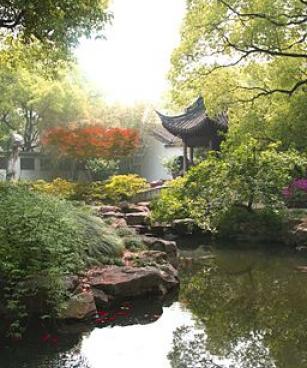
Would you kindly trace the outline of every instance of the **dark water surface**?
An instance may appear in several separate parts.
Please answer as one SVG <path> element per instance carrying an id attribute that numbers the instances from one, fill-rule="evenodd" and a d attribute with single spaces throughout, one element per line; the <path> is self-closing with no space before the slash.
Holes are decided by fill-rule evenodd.
<path id="1" fill-rule="evenodd" d="M 152 301 L 139 304 L 127 303 L 112 315 L 106 327 L 97 327 L 84 334 L 49 336 L 41 332 L 35 334 L 25 342 L 8 347 L 0 346 L 0 368 L 111 368 L 115 367 L 136 368 L 199 368 L 307 368 L 307 274 L 303 266 L 307 265 L 307 258 L 294 252 L 280 248 L 271 249 L 260 247 L 254 248 L 200 247 L 191 251 L 186 248 L 180 251 L 183 257 L 181 273 L 182 286 L 178 300 L 166 307 Z"/>

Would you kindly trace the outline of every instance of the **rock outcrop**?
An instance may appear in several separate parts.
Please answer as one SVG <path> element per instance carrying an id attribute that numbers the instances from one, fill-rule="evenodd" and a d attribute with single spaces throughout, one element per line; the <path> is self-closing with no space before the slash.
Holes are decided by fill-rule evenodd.
<path id="1" fill-rule="evenodd" d="M 97 312 L 96 306 L 93 294 L 91 291 L 84 291 L 80 293 L 72 296 L 68 302 L 67 306 L 63 311 L 60 317 L 62 319 L 76 319 L 80 320 L 87 319 L 91 318 L 95 316 Z"/>
<path id="2" fill-rule="evenodd" d="M 153 295 L 164 295 L 169 291 L 179 286 L 179 281 L 177 271 L 170 265 L 166 264 L 159 267 L 145 266 L 147 267 L 115 266 L 108 266 L 89 272 L 87 276 L 90 285 L 95 294 L 96 289 L 101 290 L 108 296 L 109 300 L 113 301 L 141 296 L 150 294 Z"/>
<path id="3" fill-rule="evenodd" d="M 175 241 L 170 241 L 155 237 L 143 236 L 142 239 L 144 243 L 147 247 L 149 250 L 160 251 L 166 253 L 169 262 L 173 267 L 177 268 L 178 266 L 178 252 L 177 248 L 176 243 Z"/>

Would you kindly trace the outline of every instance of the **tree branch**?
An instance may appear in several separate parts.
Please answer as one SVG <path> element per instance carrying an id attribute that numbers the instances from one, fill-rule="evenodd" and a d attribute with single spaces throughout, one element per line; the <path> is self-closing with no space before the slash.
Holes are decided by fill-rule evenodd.
<path id="1" fill-rule="evenodd" d="M 227 45 L 228 46 L 241 53 L 248 54 L 254 53 L 265 54 L 272 56 L 283 57 L 299 58 L 303 58 L 307 59 L 307 53 L 298 53 L 281 51 L 266 49 L 260 47 L 254 44 L 248 45 L 247 44 L 247 49 L 242 48 L 231 42 L 228 37 L 224 34 L 223 38 Z"/>
<path id="2" fill-rule="evenodd" d="M 291 15 L 293 16 L 286 14 L 278 14 L 277 17 L 280 16 L 295 19 L 297 20 L 292 20 L 288 22 L 281 22 L 274 19 L 267 14 L 265 13 L 256 13 L 252 12 L 248 13 L 242 13 L 228 3 L 224 0 L 217 0 L 220 2 L 240 18 L 256 18 L 265 20 L 276 26 L 281 27 L 292 25 L 300 25 L 307 22 L 307 14 L 301 14 Z M 307 4 L 307 1 L 301 0 L 302 3 Z"/>
<path id="3" fill-rule="evenodd" d="M 1 116 L 0 121 L 0 122 L 4 123 L 7 127 L 8 128 L 13 131 L 15 130 L 14 126 L 9 123 L 8 119 L 9 113 L 5 113 Z"/>
<path id="4" fill-rule="evenodd" d="M 284 89 L 280 88 L 272 89 L 271 90 L 261 87 L 252 87 L 238 86 L 237 89 L 240 89 L 248 91 L 260 91 L 256 95 L 249 99 L 242 100 L 242 99 L 238 100 L 238 102 L 242 102 L 244 103 L 249 102 L 253 102 L 257 99 L 261 97 L 269 96 L 277 93 L 284 94 L 286 94 L 291 97 L 298 89 L 305 85 L 307 85 L 307 79 L 305 79 L 296 82 L 291 89 Z"/>

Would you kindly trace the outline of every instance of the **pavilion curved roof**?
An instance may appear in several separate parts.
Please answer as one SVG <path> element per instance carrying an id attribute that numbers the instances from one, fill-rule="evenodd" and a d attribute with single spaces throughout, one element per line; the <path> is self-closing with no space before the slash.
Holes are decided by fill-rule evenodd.
<path id="1" fill-rule="evenodd" d="M 160 118 L 164 128 L 174 135 L 179 137 L 192 146 L 205 145 L 212 139 L 216 139 L 219 131 L 226 132 L 228 128 L 228 120 L 226 114 L 221 114 L 213 119 L 209 117 L 205 109 L 203 98 L 199 97 L 194 104 L 187 108 L 186 112 L 183 114 L 175 116 L 166 116 L 157 111 L 157 113 Z"/>

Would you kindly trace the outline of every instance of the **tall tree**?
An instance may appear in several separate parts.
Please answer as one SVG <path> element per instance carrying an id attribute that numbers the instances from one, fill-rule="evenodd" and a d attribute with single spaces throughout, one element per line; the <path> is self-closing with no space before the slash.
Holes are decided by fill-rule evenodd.
<path id="1" fill-rule="evenodd" d="M 3 67 L 0 71 L 0 82 L 5 91 L 0 102 L 0 131 L 4 140 L 9 136 L 12 131 L 16 131 L 24 137 L 24 150 L 30 151 L 39 145 L 39 140 L 41 132 L 48 127 L 61 123 L 64 124 L 74 120 L 89 119 L 90 98 L 81 82 L 77 72 L 70 72 L 66 69 L 59 72 L 58 78 L 52 79 L 46 78 L 43 72 L 39 73 L 36 69 L 31 69 L 18 66 L 16 70 L 9 67 Z"/>
<path id="2" fill-rule="evenodd" d="M 307 75 L 306 71 L 307 49 L 307 3 L 303 0 L 278 0 L 273 2 L 265 0 L 189 0 L 187 13 L 182 30 L 181 43 L 172 56 L 172 68 L 170 75 L 173 88 L 172 96 L 179 105 L 185 105 L 198 94 L 205 95 L 208 109 L 212 114 L 227 108 L 230 120 L 230 132 L 253 133 L 256 138 L 262 137 L 269 140 L 282 140 L 284 149 L 292 145 L 299 150 L 306 150 L 307 132 L 305 127 L 307 118 L 306 103 L 306 95 Z"/>
<path id="3" fill-rule="evenodd" d="M 108 0 L 89 0 L 85 1 L 81 0 L 52 0 L 30 0 L 26 1 L 22 0 L 0 0 L 0 28 L 3 34 L 13 34 L 28 43 L 36 39 L 43 43 L 66 50 L 77 44 L 78 40 L 81 36 L 89 36 L 92 32 L 97 35 L 101 35 L 105 23 L 110 17 L 106 11 Z"/>

